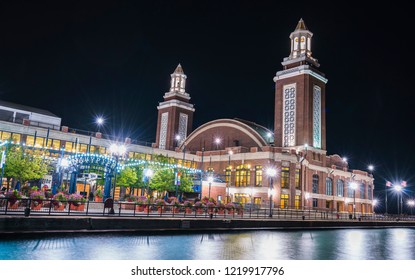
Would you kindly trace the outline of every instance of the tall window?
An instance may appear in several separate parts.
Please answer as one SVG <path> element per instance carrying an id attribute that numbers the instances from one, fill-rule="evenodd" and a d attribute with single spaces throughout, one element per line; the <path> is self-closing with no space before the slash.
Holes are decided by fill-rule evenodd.
<path id="1" fill-rule="evenodd" d="M 248 186 L 250 179 L 250 172 L 249 167 L 248 169 L 246 165 L 240 165 L 236 167 L 235 182 L 235 186 Z"/>
<path id="2" fill-rule="evenodd" d="M 26 146 L 33 146 L 34 144 L 34 136 L 32 136 L 28 135 L 26 138 Z"/>
<path id="3" fill-rule="evenodd" d="M 339 179 L 337 181 L 337 196 L 342 197 L 344 196 L 344 181 Z"/>
<path id="4" fill-rule="evenodd" d="M 312 202 L 312 206 L 315 208 L 318 207 L 318 199 L 317 198 L 313 198 Z"/>
<path id="5" fill-rule="evenodd" d="M 295 209 L 300 209 L 300 204 L 301 206 L 300 200 L 300 196 L 299 195 L 295 195 Z"/>
<path id="6" fill-rule="evenodd" d="M 348 186 L 347 190 L 348 188 L 348 196 L 349 198 L 353 198 L 354 196 L 354 191 L 351 187 L 349 182 Z"/>
<path id="7" fill-rule="evenodd" d="M 280 202 L 281 200 L 280 204 L 281 203 L 280 207 L 281 209 L 286 208 L 288 208 L 289 196 L 288 194 L 281 194 L 280 199 L 281 197 Z"/>
<path id="8" fill-rule="evenodd" d="M 326 195 L 333 195 L 333 180 L 331 178 L 327 177 L 326 180 Z"/>
<path id="9" fill-rule="evenodd" d="M 258 165 L 256 166 L 255 167 L 255 186 L 262 186 L 262 176 L 263 172 L 262 170 L 262 166 Z"/>
<path id="10" fill-rule="evenodd" d="M 318 190 L 319 178 L 317 174 L 314 174 L 312 177 L 312 193 L 318 193 Z"/>
<path id="11" fill-rule="evenodd" d="M 362 183 L 360 185 L 360 198 L 363 199 L 365 198 L 365 185 L 366 184 Z"/>
<path id="12" fill-rule="evenodd" d="M 289 188 L 289 167 L 282 167 L 281 172 L 281 188 Z"/>
<path id="13" fill-rule="evenodd" d="M 295 171 L 295 187 L 296 189 L 300 189 L 300 169 L 297 168 Z"/>

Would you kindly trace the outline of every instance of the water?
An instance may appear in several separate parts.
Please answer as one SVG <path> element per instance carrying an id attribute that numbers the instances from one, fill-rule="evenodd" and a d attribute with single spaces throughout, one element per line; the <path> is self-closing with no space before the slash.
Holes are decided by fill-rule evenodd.
<path id="1" fill-rule="evenodd" d="M 415 260 L 415 229 L 405 228 L 391 228 L 389 229 L 358 229 L 278 231 L 274 230 L 252 231 L 172 233 L 165 234 L 155 233 L 118 233 L 86 234 L 45 234 L 33 236 L 18 236 L 5 240 L 5 236 L 1 236 L 0 247 L 0 260 L 136 260 L 141 259 L 150 260 L 299 260 Z"/>

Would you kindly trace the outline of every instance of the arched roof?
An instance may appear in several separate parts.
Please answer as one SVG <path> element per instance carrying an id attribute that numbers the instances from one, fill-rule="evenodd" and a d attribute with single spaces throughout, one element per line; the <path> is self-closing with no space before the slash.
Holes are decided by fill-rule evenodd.
<path id="1" fill-rule="evenodd" d="M 217 119 L 204 124 L 199 127 L 190 134 L 183 143 L 181 149 L 185 144 L 186 150 L 193 151 L 200 151 L 202 147 L 206 150 L 212 150 L 217 149 L 222 150 L 226 147 L 238 146 L 249 147 L 256 147 L 261 148 L 270 144 L 268 142 L 274 138 L 268 139 L 268 132 L 273 135 L 271 131 L 262 126 L 252 122 L 239 119 Z M 221 139 L 221 143 L 217 144 L 213 141 L 217 138 Z"/>

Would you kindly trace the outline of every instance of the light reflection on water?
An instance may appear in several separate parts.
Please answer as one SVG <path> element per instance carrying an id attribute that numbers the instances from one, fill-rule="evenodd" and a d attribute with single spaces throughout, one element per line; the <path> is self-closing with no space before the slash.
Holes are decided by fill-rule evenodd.
<path id="1" fill-rule="evenodd" d="M 133 260 L 137 259 L 154 260 L 250 260 L 278 260 L 382 260 L 386 259 L 403 260 L 415 260 L 415 230 L 406 228 L 392 228 L 390 229 L 354 229 L 295 231 L 270 231 L 204 232 L 167 234 L 145 233 L 133 233 L 42 235 L 31 238 L 24 236 L 0 241 L 0 260 L 79 260 L 83 259 L 92 260 Z"/>

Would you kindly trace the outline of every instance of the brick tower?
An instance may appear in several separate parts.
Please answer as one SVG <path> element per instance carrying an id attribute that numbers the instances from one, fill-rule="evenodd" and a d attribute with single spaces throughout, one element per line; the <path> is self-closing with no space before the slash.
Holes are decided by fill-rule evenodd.
<path id="1" fill-rule="evenodd" d="M 316 58 L 312 58 L 311 45 L 313 33 L 308 30 L 303 20 L 301 18 L 294 31 L 290 34 L 291 46 L 291 54 L 282 61 L 283 70 L 277 72 L 273 80 L 276 84 L 275 101 L 275 119 L 274 128 L 275 146 L 282 147 L 294 147 L 307 145 L 317 149 L 326 150 L 326 130 L 325 107 L 325 87 L 327 80 L 324 74 L 316 69 L 320 66 Z"/>
<path id="2" fill-rule="evenodd" d="M 173 150 L 183 142 L 192 129 L 193 113 L 195 110 L 193 104 L 189 103 L 190 98 L 189 94 L 185 92 L 186 79 L 187 77 L 184 73 L 180 63 L 171 75 L 171 83 L 169 92 L 166 92 L 164 96 L 164 102 L 160 102 L 158 108 L 158 116 L 157 127 L 156 142 L 155 144 L 157 148 L 169 150 Z"/>

